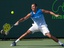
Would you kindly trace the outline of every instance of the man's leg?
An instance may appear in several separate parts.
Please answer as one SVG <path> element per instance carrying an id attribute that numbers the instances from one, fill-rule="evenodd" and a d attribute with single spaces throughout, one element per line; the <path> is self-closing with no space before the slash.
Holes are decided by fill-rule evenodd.
<path id="1" fill-rule="evenodd" d="M 47 26 L 43 25 L 40 30 L 43 34 L 44 35 L 52 39 L 56 42 L 60 44 L 62 46 L 64 46 L 64 44 L 57 39 L 57 38 L 50 34 L 50 32 Z"/>
<path id="2" fill-rule="evenodd" d="M 45 35 L 50 38 L 54 40 L 56 42 L 63 46 L 64 46 L 64 44 L 57 39 L 57 38 L 53 36 L 49 33 L 46 33 Z"/>
<path id="3" fill-rule="evenodd" d="M 17 41 L 23 38 L 32 32 L 29 30 L 26 32 L 18 38 L 15 42 L 19 42 Z"/>
<path id="4" fill-rule="evenodd" d="M 16 46 L 16 44 L 18 41 L 26 36 L 32 32 L 29 30 L 22 35 L 15 41 L 9 46 Z"/>
<path id="5" fill-rule="evenodd" d="M 12 46 L 16 46 L 16 44 L 19 40 L 23 38 L 27 35 L 31 33 L 37 32 L 38 30 L 38 26 L 34 23 L 28 30 L 27 32 L 22 35 L 15 41 L 10 45 Z"/>

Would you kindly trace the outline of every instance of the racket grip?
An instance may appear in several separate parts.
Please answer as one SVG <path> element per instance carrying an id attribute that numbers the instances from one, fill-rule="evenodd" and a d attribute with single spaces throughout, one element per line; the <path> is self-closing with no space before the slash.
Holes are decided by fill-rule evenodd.
<path id="1" fill-rule="evenodd" d="M 19 21 L 18 21 L 13 25 L 16 26 L 19 24 Z"/>
<path id="2" fill-rule="evenodd" d="M 12 25 L 15 26 L 16 26 L 16 24 Z"/>

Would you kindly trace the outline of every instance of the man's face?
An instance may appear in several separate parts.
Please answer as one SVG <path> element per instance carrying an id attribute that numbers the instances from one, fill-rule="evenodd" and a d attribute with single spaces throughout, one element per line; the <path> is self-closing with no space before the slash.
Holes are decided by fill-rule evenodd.
<path id="1" fill-rule="evenodd" d="M 33 3 L 31 6 L 32 11 L 36 11 L 37 7 L 37 5 L 36 7 Z"/>

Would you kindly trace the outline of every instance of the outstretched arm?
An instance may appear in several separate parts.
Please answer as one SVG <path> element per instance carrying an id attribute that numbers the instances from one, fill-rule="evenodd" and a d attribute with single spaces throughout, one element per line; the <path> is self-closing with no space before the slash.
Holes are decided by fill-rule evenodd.
<path id="1" fill-rule="evenodd" d="M 55 16 L 56 17 L 61 16 L 59 15 L 54 13 L 54 12 L 42 9 L 42 12 L 50 14 Z"/>
<path id="2" fill-rule="evenodd" d="M 19 24 L 19 23 L 24 21 L 28 19 L 31 15 L 30 13 L 28 14 L 24 17 L 19 20 L 14 24 L 15 26 Z"/>

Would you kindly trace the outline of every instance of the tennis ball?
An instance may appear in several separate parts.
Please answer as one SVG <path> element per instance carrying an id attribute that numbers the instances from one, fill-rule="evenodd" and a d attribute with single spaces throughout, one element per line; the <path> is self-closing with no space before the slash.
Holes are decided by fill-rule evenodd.
<path id="1" fill-rule="evenodd" d="M 11 11 L 11 14 L 14 14 L 14 11 Z"/>

